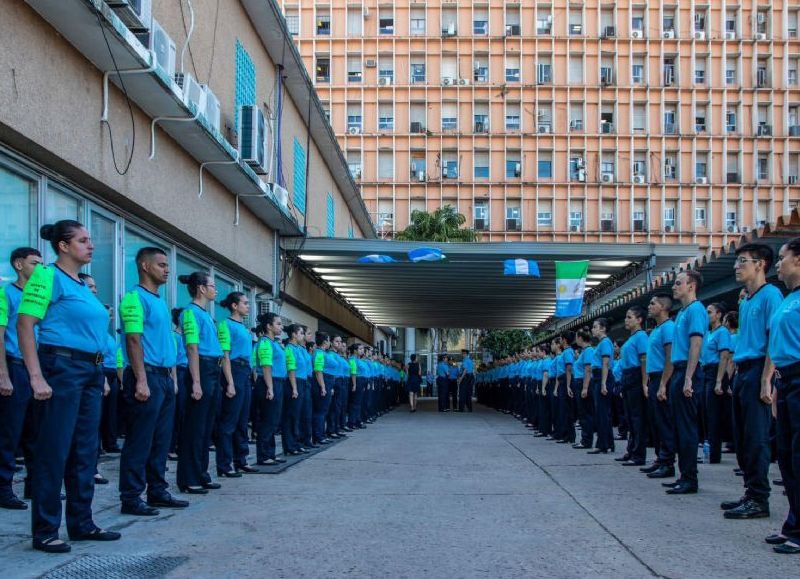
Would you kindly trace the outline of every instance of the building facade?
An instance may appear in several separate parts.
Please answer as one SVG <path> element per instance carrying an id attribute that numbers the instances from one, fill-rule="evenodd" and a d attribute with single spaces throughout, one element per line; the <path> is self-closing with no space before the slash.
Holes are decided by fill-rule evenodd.
<path id="1" fill-rule="evenodd" d="M 607 2 L 599 0 L 402 0 L 283 0 L 288 30 L 293 34 L 356 181 L 382 235 L 389 236 L 407 226 L 412 210 L 454 205 L 487 240 L 697 242 L 703 247 L 716 247 L 787 212 L 800 201 L 800 38 L 800 6 L 794 0 L 753 1 Z"/>
<path id="2" fill-rule="evenodd" d="M 220 299 L 233 290 L 245 291 L 256 306 L 251 313 L 276 308 L 288 320 L 337 331 L 371 343 L 376 329 L 353 308 L 286 262 L 279 248 L 282 236 L 376 237 L 374 229 L 287 31 L 278 4 L 263 0 L 193 0 L 194 26 L 186 3 L 154 1 L 144 23 L 151 36 L 134 33 L 131 16 L 99 0 L 15 0 L 0 3 L 0 60 L 7 79 L 0 84 L 0 271 L 4 283 L 14 279 L 7 258 L 13 247 L 37 246 L 49 261 L 54 255 L 39 237 L 39 226 L 69 217 L 87 225 L 95 244 L 94 259 L 88 270 L 96 279 L 102 302 L 114 306 L 137 279 L 134 258 L 139 247 L 156 244 L 171 256 L 171 278 L 163 293 L 170 306 L 185 306 L 189 300 L 185 287 L 177 283 L 178 275 L 200 269 L 213 273 Z M 217 305 L 212 312 L 218 319 L 227 314 Z"/>

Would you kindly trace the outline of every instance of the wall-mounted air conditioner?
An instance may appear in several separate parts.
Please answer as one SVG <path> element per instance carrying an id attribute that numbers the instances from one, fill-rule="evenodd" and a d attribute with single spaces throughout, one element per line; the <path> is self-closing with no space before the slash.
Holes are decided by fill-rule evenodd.
<path id="1" fill-rule="evenodd" d="M 132 31 L 137 32 L 149 30 L 152 17 L 152 0 L 107 0 L 107 4 L 113 9 L 115 13 L 126 26 Z"/>
<path id="2" fill-rule="evenodd" d="M 675 37 L 675 31 L 672 29 L 668 29 L 663 31 L 663 38 L 666 39 L 674 39 Z"/>
<path id="3" fill-rule="evenodd" d="M 520 228 L 520 224 L 518 219 L 506 219 L 506 230 L 509 231 L 518 231 Z"/>
<path id="4" fill-rule="evenodd" d="M 206 93 L 202 86 L 198 83 L 190 73 L 176 73 L 175 78 L 176 84 L 182 89 L 183 101 L 191 110 L 193 108 L 203 114 L 206 108 Z"/>
<path id="5" fill-rule="evenodd" d="M 388 77 L 381 77 L 379 80 L 379 85 L 382 86 L 389 86 L 391 85 L 391 81 L 392 79 Z"/>
<path id="6" fill-rule="evenodd" d="M 239 125 L 238 129 L 239 139 L 239 150 L 241 159 L 252 168 L 257 174 L 265 174 L 267 166 L 267 127 L 265 118 L 259 106 L 252 105 L 241 105 L 239 112 Z"/>
<path id="7" fill-rule="evenodd" d="M 639 30 L 633 30 L 631 34 L 632 38 L 637 39 L 642 39 L 643 37 L 643 31 Z"/>
<path id="8" fill-rule="evenodd" d="M 738 227 L 735 225 L 731 225 L 727 227 L 727 232 L 730 233 L 737 233 L 738 231 Z"/>
<path id="9" fill-rule="evenodd" d="M 733 31 L 726 31 L 725 35 L 725 39 L 728 40 L 735 40 L 736 38 L 736 33 Z"/>
<path id="10" fill-rule="evenodd" d="M 613 183 L 614 181 L 614 174 L 612 173 L 603 173 L 601 176 L 601 181 L 604 183 Z"/>
<path id="11" fill-rule="evenodd" d="M 289 194 L 287 190 L 283 187 L 275 183 L 270 183 L 269 186 L 278 203 L 281 207 L 288 208 Z"/>
<path id="12" fill-rule="evenodd" d="M 465 78 L 461 78 L 463 79 L 459 79 L 458 84 L 462 86 L 466 86 L 469 85 L 469 79 Z"/>
<path id="13" fill-rule="evenodd" d="M 700 185 L 707 185 L 708 183 L 708 178 L 704 176 L 702 176 L 696 178 L 696 183 Z"/>
<path id="14" fill-rule="evenodd" d="M 446 86 L 449 86 L 454 84 L 454 79 L 451 77 L 443 77 L 442 80 L 442 84 Z"/>
<path id="15" fill-rule="evenodd" d="M 767 35 L 764 33 L 757 33 L 756 36 L 756 40 L 759 41 L 763 41 L 767 40 Z"/>
<path id="16" fill-rule="evenodd" d="M 705 31 L 695 31 L 694 34 L 694 39 L 697 40 L 705 40 L 706 36 L 706 35 Z"/>
<path id="17" fill-rule="evenodd" d="M 580 232 L 581 230 L 580 226 L 578 225 L 570 225 L 570 232 L 575 233 Z"/>
<path id="18" fill-rule="evenodd" d="M 674 227 L 670 225 L 668 225 L 664 227 L 664 232 L 667 233 L 672 233 L 674 229 Z"/>
<path id="19" fill-rule="evenodd" d="M 760 136 L 771 136 L 772 134 L 772 126 L 767 124 L 762 124 L 758 126 L 757 135 Z"/>
<path id="20" fill-rule="evenodd" d="M 146 32 L 137 33 L 136 36 L 145 47 L 152 51 L 155 57 L 157 66 L 170 78 L 174 78 L 176 62 L 176 44 L 155 19 L 151 19 L 151 29 Z"/>
<path id="21" fill-rule="evenodd" d="M 633 179 L 633 183 L 638 184 L 644 184 L 645 182 L 645 177 L 642 175 L 634 175 Z"/>
<path id="22" fill-rule="evenodd" d="M 378 65 L 375 59 L 366 59 L 365 64 L 366 68 L 374 68 Z"/>
<path id="23" fill-rule="evenodd" d="M 218 99 L 208 85 L 203 84 L 201 87 L 205 93 L 205 105 L 203 113 L 207 121 L 215 131 L 219 132 L 220 128 L 220 104 Z"/>
<path id="24" fill-rule="evenodd" d="M 616 32 L 615 27 L 611 26 L 606 26 L 603 31 L 602 37 L 605 38 L 612 38 L 616 36 Z"/>
<path id="25" fill-rule="evenodd" d="M 412 121 L 410 124 L 410 132 L 415 134 L 419 134 L 424 132 L 424 129 L 422 123 L 417 121 Z"/>
<path id="26" fill-rule="evenodd" d="M 551 125 L 549 124 L 539 124 L 538 129 L 538 133 L 545 134 L 549 134 L 551 131 Z"/>
<path id="27" fill-rule="evenodd" d="M 348 134 L 351 135 L 358 135 L 361 133 L 361 129 L 358 127 L 353 126 L 348 128 Z"/>

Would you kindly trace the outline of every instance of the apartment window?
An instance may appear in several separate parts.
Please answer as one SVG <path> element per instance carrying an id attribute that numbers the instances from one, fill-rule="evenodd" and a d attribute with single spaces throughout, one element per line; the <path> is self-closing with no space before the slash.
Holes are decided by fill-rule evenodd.
<path id="1" fill-rule="evenodd" d="M 540 103 L 537 116 L 537 129 L 539 133 L 552 133 L 553 123 L 552 103 Z"/>
<path id="2" fill-rule="evenodd" d="M 728 109 L 726 113 L 726 132 L 731 133 L 737 133 L 737 115 L 735 109 Z"/>
<path id="3" fill-rule="evenodd" d="M 634 177 L 640 177 L 646 179 L 647 177 L 647 171 L 646 152 L 640 152 L 636 152 L 635 157 L 632 168 Z"/>
<path id="4" fill-rule="evenodd" d="M 769 14 L 767 10 L 761 10 L 761 9 L 757 11 L 756 18 L 756 33 L 766 36 L 768 33 L 769 18 Z"/>
<path id="5" fill-rule="evenodd" d="M 520 108 L 520 103 L 508 103 L 506 106 L 505 125 L 507 131 L 518 131 L 521 129 Z"/>
<path id="6" fill-rule="evenodd" d="M 787 84 L 790 86 L 798 86 L 798 70 L 800 67 L 800 57 L 790 57 L 788 61 L 788 71 Z"/>
<path id="7" fill-rule="evenodd" d="M 732 184 L 739 183 L 739 163 L 738 154 L 734 153 L 730 153 L 727 155 L 726 170 L 726 182 Z"/>
<path id="8" fill-rule="evenodd" d="M 394 131 L 394 114 L 393 105 L 390 103 L 379 103 L 379 130 L 384 131 Z"/>
<path id="9" fill-rule="evenodd" d="M 569 59 L 569 80 L 570 84 L 582 84 L 584 80 L 583 59 L 582 55 L 571 55 Z M 540 78 L 542 75 L 540 72 Z"/>
<path id="10" fill-rule="evenodd" d="M 725 20 L 725 29 L 726 33 L 733 33 L 734 39 L 737 32 L 737 10 L 727 10 Z"/>
<path id="11" fill-rule="evenodd" d="M 348 83 L 358 83 L 362 82 L 362 57 L 359 53 L 354 55 L 349 55 L 347 59 L 347 77 Z"/>
<path id="12" fill-rule="evenodd" d="M 456 9 L 443 9 L 441 17 L 442 27 L 442 36 L 447 37 L 452 37 L 457 35 L 457 14 Z"/>
<path id="13" fill-rule="evenodd" d="M 506 6 L 505 23 L 505 36 L 518 36 L 521 34 L 520 17 L 520 10 L 519 6 Z"/>
<path id="14" fill-rule="evenodd" d="M 476 152 L 474 158 L 474 178 L 483 179 L 489 179 L 490 173 L 489 158 L 490 160 L 489 152 Z"/>
<path id="15" fill-rule="evenodd" d="M 666 230 L 674 230 L 676 223 L 676 212 L 674 207 L 665 207 L 663 213 L 663 224 Z"/>
<path id="16" fill-rule="evenodd" d="M 381 179 L 394 179 L 394 155 L 393 151 L 387 150 L 381 150 L 378 154 L 378 177 Z"/>
<path id="17" fill-rule="evenodd" d="M 769 201 L 758 201 L 756 217 L 757 225 L 762 226 L 766 225 L 769 215 Z"/>
<path id="18" fill-rule="evenodd" d="M 386 79 L 387 84 L 393 84 L 394 80 L 394 67 L 392 55 L 383 55 L 379 57 L 378 72 L 379 79 Z"/>
<path id="19" fill-rule="evenodd" d="M 632 84 L 644 84 L 644 74 L 645 68 L 643 64 L 639 63 L 634 63 L 632 66 Z"/>
<path id="20" fill-rule="evenodd" d="M 507 154 L 506 165 L 506 178 L 511 179 L 521 178 L 522 170 L 520 158 L 520 153 L 518 152 L 510 152 Z"/>
<path id="21" fill-rule="evenodd" d="M 699 11 L 695 13 L 694 20 L 694 32 L 706 32 L 706 16 L 705 12 Z"/>
<path id="22" fill-rule="evenodd" d="M 363 14 L 361 6 L 348 6 L 347 13 L 347 35 L 351 37 L 363 36 Z"/>
<path id="23" fill-rule="evenodd" d="M 698 153 L 698 158 L 696 162 L 695 179 L 707 179 L 708 175 L 708 166 L 707 153 Z"/>
<path id="24" fill-rule="evenodd" d="M 487 8 L 475 8 L 473 14 L 473 34 L 477 36 L 484 36 L 488 35 L 489 27 L 489 14 Z"/>
<path id="25" fill-rule="evenodd" d="M 552 201 L 539 201 L 537 213 L 537 225 L 540 227 L 553 227 L 553 220 Z"/>
<path id="26" fill-rule="evenodd" d="M 631 31 L 638 32 L 643 34 L 644 30 L 644 18 L 641 10 L 637 10 L 634 14 L 631 19 Z"/>
<path id="27" fill-rule="evenodd" d="M 354 180 L 360 180 L 362 175 L 362 170 L 361 151 L 347 151 L 346 156 L 348 167 L 352 176 Z"/>
<path id="28" fill-rule="evenodd" d="M 585 165 L 583 152 L 573 152 L 570 154 L 569 171 L 570 181 L 585 182 Z"/>
<path id="29" fill-rule="evenodd" d="M 489 133 L 489 106 L 487 102 L 480 103 L 476 102 L 474 105 L 474 113 L 473 117 L 474 123 L 473 129 L 475 133 Z"/>
<path id="30" fill-rule="evenodd" d="M 601 231 L 606 232 L 612 232 L 616 230 L 614 203 L 613 201 L 603 201 L 600 218 L 601 218 Z"/>
<path id="31" fill-rule="evenodd" d="M 633 130 L 636 132 L 642 132 L 646 131 L 647 115 L 647 103 L 635 103 L 633 113 Z"/>
<path id="32" fill-rule="evenodd" d="M 488 55 L 483 55 L 475 58 L 474 65 L 474 71 L 473 78 L 474 82 L 484 83 L 488 82 L 489 78 L 488 59 L 489 59 Z"/>
<path id="33" fill-rule="evenodd" d="M 702 57 L 698 56 L 695 63 L 695 69 L 694 80 L 695 84 L 702 85 L 706 84 L 706 57 Z"/>
<path id="34" fill-rule="evenodd" d="M 664 134 L 673 135 L 677 133 L 677 126 L 676 119 L 677 115 L 675 110 L 666 110 L 664 114 Z"/>
<path id="35" fill-rule="evenodd" d="M 569 224 L 571 229 L 578 230 L 582 227 L 583 223 L 583 215 L 582 211 L 571 210 L 569 216 Z"/>
<path id="36" fill-rule="evenodd" d="M 643 206 L 637 202 L 637 205 L 634 209 L 632 216 L 632 223 L 634 232 L 642 232 L 646 231 L 647 227 L 646 222 L 646 212 Z"/>
<path id="37" fill-rule="evenodd" d="M 552 14 L 548 13 L 543 13 L 540 11 L 537 16 L 537 24 L 536 31 L 537 35 L 552 35 L 552 27 L 553 19 Z"/>
<path id="38" fill-rule="evenodd" d="M 521 228 L 521 211 L 519 205 L 506 205 L 506 230 L 511 231 L 519 231 Z"/>
<path id="39" fill-rule="evenodd" d="M 331 32 L 331 17 L 329 11 L 326 9 L 317 9 L 316 26 L 316 36 L 330 36 Z"/>
<path id="40" fill-rule="evenodd" d="M 505 78 L 506 82 L 520 82 L 520 61 L 519 57 L 513 56 L 506 56 L 505 74 Z"/>
<path id="41" fill-rule="evenodd" d="M 330 62 L 330 58 L 326 56 L 325 57 L 317 56 L 316 61 L 316 81 L 319 83 L 329 83 L 331 78 Z"/>
<path id="42" fill-rule="evenodd" d="M 392 8 L 380 8 L 379 13 L 379 35 L 394 35 L 394 17 Z"/>
<path id="43" fill-rule="evenodd" d="M 678 157 L 676 152 L 666 154 L 664 161 L 664 176 L 665 180 L 669 181 L 673 181 L 677 180 L 677 173 Z"/>
<path id="44" fill-rule="evenodd" d="M 706 108 L 698 108 L 698 109 L 695 115 L 695 129 L 696 133 L 703 133 L 707 131 L 706 112 Z"/>
<path id="45" fill-rule="evenodd" d="M 675 14 L 674 9 L 664 13 L 662 22 L 662 26 L 663 32 L 667 34 L 672 33 L 673 37 L 675 36 Z"/>
<path id="46" fill-rule="evenodd" d="M 444 152 L 442 156 L 442 177 L 445 179 L 458 179 L 459 173 L 458 166 L 457 153 L 453 151 L 454 152 Z"/>
<path id="47" fill-rule="evenodd" d="M 569 126 L 570 132 L 580 132 L 584 130 L 583 103 L 579 102 L 570 103 L 570 109 Z"/>
<path id="48" fill-rule="evenodd" d="M 410 109 L 410 124 L 409 128 L 411 133 L 420 134 L 426 131 L 427 123 L 427 108 L 425 103 L 412 102 Z"/>
<path id="49" fill-rule="evenodd" d="M 362 112 L 360 103 L 348 103 L 347 108 L 347 125 L 348 131 L 361 131 L 362 127 Z"/>
<path id="50" fill-rule="evenodd" d="M 331 238 L 335 237 L 335 202 L 332 193 L 328 192 L 326 196 L 326 209 L 327 207 L 326 224 L 327 236 Z"/>
<path id="51" fill-rule="evenodd" d="M 726 61 L 726 85 L 731 86 L 738 84 L 738 75 L 737 56 L 730 56 Z"/>
<path id="52" fill-rule="evenodd" d="M 552 58 L 548 55 L 542 55 L 539 59 L 537 74 L 537 81 L 539 85 L 552 84 L 553 80 Z M 581 65 L 581 78 L 583 78 L 582 71 L 582 62 Z"/>
<path id="53" fill-rule="evenodd" d="M 326 119 L 329 124 L 331 120 L 330 115 L 330 103 L 326 101 L 321 101 L 321 105 Z"/>
<path id="54" fill-rule="evenodd" d="M 603 104 L 601 107 L 600 121 L 601 131 L 602 134 L 611 134 L 615 132 L 614 115 L 614 104 Z"/>
<path id="55" fill-rule="evenodd" d="M 442 113 L 441 125 L 443 131 L 452 131 L 457 130 L 458 126 L 457 117 L 457 104 L 452 102 L 444 102 L 442 105 Z"/>
<path id="56" fill-rule="evenodd" d="M 297 8 L 287 8 L 285 11 L 285 16 L 288 32 L 293 36 L 299 35 L 300 31 L 300 23 L 299 12 Z"/>
<path id="57" fill-rule="evenodd" d="M 706 227 L 706 207 L 695 207 L 695 225 L 701 227 Z"/>
<path id="58" fill-rule="evenodd" d="M 727 230 L 732 232 L 736 230 L 738 225 L 737 212 L 735 211 L 727 211 L 725 221 Z"/>
<path id="59" fill-rule="evenodd" d="M 412 8 L 411 10 L 410 31 L 411 35 L 426 35 L 426 23 L 425 8 Z"/>
<path id="60" fill-rule="evenodd" d="M 788 15 L 788 34 L 789 38 L 798 38 L 798 27 L 800 23 L 800 10 L 791 10 Z"/>
<path id="61" fill-rule="evenodd" d="M 552 152 L 540 152 L 537 167 L 538 167 L 537 174 L 540 180 L 546 179 L 548 180 L 553 178 L 553 157 Z"/>
<path id="62" fill-rule="evenodd" d="M 758 181 L 769 181 L 769 159 L 767 155 L 760 155 L 758 158 Z"/>
<path id="63" fill-rule="evenodd" d="M 423 153 L 418 153 L 412 152 L 412 157 L 410 167 L 412 181 L 419 182 L 424 182 L 426 178 L 426 159 Z"/>
<path id="64" fill-rule="evenodd" d="M 482 231 L 488 229 L 489 225 L 489 209 L 487 203 L 475 203 L 473 210 L 473 226 L 475 230 Z"/>
<path id="65" fill-rule="evenodd" d="M 426 83 L 426 65 L 423 63 L 411 63 L 411 83 Z"/>

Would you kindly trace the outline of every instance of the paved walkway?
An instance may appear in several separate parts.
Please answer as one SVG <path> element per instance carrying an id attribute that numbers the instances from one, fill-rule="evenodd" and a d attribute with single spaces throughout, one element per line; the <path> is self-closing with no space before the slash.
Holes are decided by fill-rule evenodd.
<path id="1" fill-rule="evenodd" d="M 78 567 L 95 569 L 86 576 L 146 576 L 131 565 L 159 564 L 174 577 L 476 577 L 795 577 L 800 558 L 774 555 L 762 539 L 782 522 L 787 503 L 779 491 L 773 502 L 772 519 L 744 522 L 723 520 L 717 503 L 741 495 L 740 480 L 731 473 L 733 458 L 724 454 L 723 465 L 700 465 L 701 494 L 684 497 L 666 497 L 660 484 L 614 462 L 610 456 L 599 457 L 534 438 L 516 420 L 480 407 L 472 414 L 438 414 L 427 408 L 413 415 L 400 408 L 349 439 L 279 475 L 253 475 L 223 482 L 223 489 L 205 497 L 194 498 L 190 509 L 144 520 L 119 515 L 116 501 L 114 464 L 100 467 L 113 484 L 98 488 L 96 522 L 123 531 L 123 540 L 113 545 L 75 545 L 69 557 L 33 553 L 28 537 L 29 514 L 0 511 L 0 555 L 4 577 L 33 577 L 54 569 L 54 576 L 73 576 Z"/>

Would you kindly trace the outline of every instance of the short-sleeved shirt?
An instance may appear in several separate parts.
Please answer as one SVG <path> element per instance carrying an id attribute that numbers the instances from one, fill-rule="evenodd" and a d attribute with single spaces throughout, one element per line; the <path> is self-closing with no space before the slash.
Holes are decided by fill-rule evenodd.
<path id="1" fill-rule="evenodd" d="M 176 366 L 188 366 L 188 360 L 185 347 L 183 340 L 182 334 L 176 331 L 173 331 L 173 337 L 176 349 Z"/>
<path id="2" fill-rule="evenodd" d="M 673 320 L 668 319 L 658 325 L 651 331 L 648 342 L 646 365 L 647 373 L 663 372 L 666 362 L 666 346 L 673 344 L 675 324 Z"/>
<path id="3" fill-rule="evenodd" d="M 170 310 L 165 301 L 158 295 L 140 286 L 136 287 L 125 295 L 120 306 L 120 314 L 124 334 L 140 334 L 145 364 L 158 367 L 170 368 L 176 365 L 177 351 L 173 334 Z M 126 341 L 122 339 L 125 361 L 129 360 Z"/>
<path id="4" fill-rule="evenodd" d="M 360 373 L 359 371 L 360 369 L 355 356 L 351 356 L 348 361 L 350 370 L 350 376 L 359 377 Z"/>
<path id="5" fill-rule="evenodd" d="M 622 380 L 622 367 L 621 360 L 617 359 L 612 362 L 611 367 L 611 372 L 615 381 L 618 383 Z"/>
<path id="6" fill-rule="evenodd" d="M 448 364 L 445 362 L 439 362 L 437 365 L 437 377 L 447 377 L 448 375 Z"/>
<path id="7" fill-rule="evenodd" d="M 702 365 L 715 364 L 719 364 L 721 353 L 725 351 L 731 351 L 730 331 L 725 326 L 720 326 L 714 330 L 707 333 L 704 339 L 701 353 L 700 362 Z"/>
<path id="8" fill-rule="evenodd" d="M 459 373 L 458 368 L 455 366 L 450 366 L 449 371 L 450 377 L 451 379 L 455 379 L 458 377 Z"/>
<path id="9" fill-rule="evenodd" d="M 475 370 L 474 363 L 471 358 L 467 356 L 463 359 L 462 364 L 462 370 L 468 374 L 473 374 Z"/>
<path id="10" fill-rule="evenodd" d="M 576 360 L 573 364 L 573 375 L 576 380 L 583 380 L 585 373 L 585 367 L 587 364 L 591 364 L 591 356 L 593 353 L 593 348 L 587 347 L 582 349 Z"/>
<path id="11" fill-rule="evenodd" d="M 605 336 L 594 349 L 591 363 L 592 369 L 602 369 L 602 361 L 604 357 L 609 358 L 609 369 L 611 366 L 611 361 L 613 361 L 614 347 L 610 338 Z"/>
<path id="12" fill-rule="evenodd" d="M 771 359 L 777 367 L 781 368 L 800 362 L 800 288 L 796 288 L 781 303 L 773 315 L 770 323 L 769 352 Z"/>
<path id="13" fill-rule="evenodd" d="M 648 336 L 644 330 L 640 330 L 631 335 L 621 348 L 620 355 L 621 366 L 622 370 L 632 369 L 641 367 L 641 356 L 646 355 L 648 348 Z"/>
<path id="14" fill-rule="evenodd" d="M 739 336 L 733 359 L 736 363 L 765 357 L 767 353 L 769 325 L 773 315 L 783 301 L 783 295 L 775 285 L 765 284 L 752 295 L 744 299 L 739 305 Z"/>
<path id="15" fill-rule="evenodd" d="M 688 361 L 691 338 L 697 336 L 703 338 L 707 332 L 708 326 L 708 315 L 706 309 L 700 301 L 696 300 L 680 310 L 676 316 L 671 356 L 672 363 L 684 363 Z"/>
<path id="16" fill-rule="evenodd" d="M 39 344 L 73 349 L 88 353 L 101 353 L 106 349 L 109 321 L 108 311 L 83 281 L 74 279 L 55 264 L 49 266 L 37 265 L 32 276 L 24 288 L 18 313 L 39 319 Z"/>
<path id="17" fill-rule="evenodd" d="M 103 365 L 105 369 L 114 370 L 118 368 L 119 357 L 121 359 L 121 350 L 118 346 L 115 337 L 109 334 L 106 347 L 103 353 Z"/>
<path id="18" fill-rule="evenodd" d="M 244 360 L 250 363 L 252 355 L 253 344 L 250 332 L 242 322 L 230 318 L 220 321 L 218 328 L 218 338 L 223 352 L 227 351 L 231 360 Z"/>
<path id="19" fill-rule="evenodd" d="M 567 347 L 561 355 L 562 363 L 564 370 L 565 374 L 568 366 L 572 366 L 573 374 L 574 372 L 574 365 L 576 360 L 575 351 L 571 347 Z"/>
<path id="20" fill-rule="evenodd" d="M 257 345 L 257 366 L 263 374 L 263 367 L 272 367 L 272 378 L 287 378 L 288 374 L 286 350 L 280 343 L 265 336 Z"/>
<path id="21" fill-rule="evenodd" d="M 187 346 L 192 345 L 197 345 L 199 356 L 220 357 L 223 355 L 222 349 L 218 338 L 217 329 L 208 312 L 194 303 L 190 303 L 181 313 L 181 324 L 183 328 L 183 332 L 184 342 Z"/>
<path id="22" fill-rule="evenodd" d="M 14 358 L 21 359 L 22 355 L 19 347 L 17 329 L 17 315 L 23 292 L 19 287 L 14 284 L 10 284 L 0 288 L 0 326 L 5 327 L 4 340 L 6 355 Z M 37 334 L 39 327 L 35 327 Z"/>

